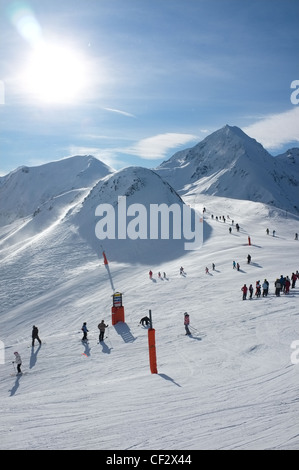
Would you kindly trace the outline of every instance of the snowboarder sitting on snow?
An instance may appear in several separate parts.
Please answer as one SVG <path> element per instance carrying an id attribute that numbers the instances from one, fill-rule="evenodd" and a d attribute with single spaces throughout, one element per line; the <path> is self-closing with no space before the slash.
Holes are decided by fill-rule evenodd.
<path id="1" fill-rule="evenodd" d="M 81 329 L 83 332 L 83 336 L 82 341 L 87 341 L 87 334 L 89 330 L 88 331 L 86 322 L 84 322 L 82 327 Z"/>
<path id="2" fill-rule="evenodd" d="M 17 370 L 18 374 L 19 374 L 23 373 L 21 372 L 21 368 L 22 362 L 21 357 L 18 352 L 14 352 L 15 357 L 15 361 L 12 362 L 17 364 Z"/>
<path id="3" fill-rule="evenodd" d="M 39 342 L 40 346 L 41 345 L 41 341 L 38 334 L 38 328 L 34 325 L 33 324 L 32 335 L 32 347 L 34 347 L 35 339 Z"/>
<path id="4" fill-rule="evenodd" d="M 148 325 L 150 322 L 150 318 L 147 316 L 143 317 L 140 321 L 140 325 L 141 323 L 143 327 L 145 325 L 143 324 Z"/>
<path id="5" fill-rule="evenodd" d="M 184 324 L 186 332 L 186 335 L 191 335 L 191 333 L 189 329 L 190 320 L 189 315 L 186 311 L 184 314 Z"/>
<path id="6" fill-rule="evenodd" d="M 104 337 L 105 329 L 109 326 L 104 323 L 104 320 L 103 320 L 99 323 L 98 328 L 100 331 L 99 338 L 99 342 L 103 341 L 104 339 Z"/>

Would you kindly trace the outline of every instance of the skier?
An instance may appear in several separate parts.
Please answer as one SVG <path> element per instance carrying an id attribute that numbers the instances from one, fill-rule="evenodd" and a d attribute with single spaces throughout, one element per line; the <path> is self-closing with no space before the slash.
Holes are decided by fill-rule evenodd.
<path id="1" fill-rule="evenodd" d="M 258 297 L 260 297 L 261 293 L 261 287 L 260 280 L 259 280 L 257 281 L 256 282 L 256 290 L 255 295 Z"/>
<path id="2" fill-rule="evenodd" d="M 15 361 L 13 361 L 13 365 L 15 362 L 17 365 L 17 370 L 18 374 L 19 374 L 23 373 L 21 371 L 22 360 L 20 354 L 18 352 L 14 352 L 15 357 Z"/>
<path id="3" fill-rule="evenodd" d="M 240 264 L 238 263 L 237 263 L 237 270 L 238 272 L 240 268 Z"/>
<path id="4" fill-rule="evenodd" d="M 184 269 L 183 267 L 180 267 L 180 275 L 184 275 L 185 274 Z"/>
<path id="5" fill-rule="evenodd" d="M 147 327 L 148 323 L 149 325 L 150 319 L 148 316 L 143 317 L 140 321 L 140 325 L 141 323 L 143 327 L 145 323 Z"/>
<path id="6" fill-rule="evenodd" d="M 291 279 L 292 281 L 292 288 L 295 288 L 295 284 L 296 284 L 297 277 L 295 273 L 292 273 Z"/>
<path id="7" fill-rule="evenodd" d="M 34 325 L 33 324 L 32 335 L 32 347 L 34 347 L 35 342 L 35 338 L 39 343 L 41 346 L 41 341 L 38 334 L 38 328 Z"/>
<path id="8" fill-rule="evenodd" d="M 280 281 L 279 279 L 281 285 L 281 289 L 284 293 L 285 291 L 285 277 L 282 275 L 281 274 Z"/>
<path id="9" fill-rule="evenodd" d="M 277 278 L 275 282 L 275 294 L 276 296 L 280 296 L 281 286 L 280 280 Z"/>
<path id="10" fill-rule="evenodd" d="M 247 259 L 247 263 L 250 264 L 251 260 L 251 256 L 252 255 L 248 254 Z"/>
<path id="11" fill-rule="evenodd" d="M 253 287 L 251 283 L 249 287 L 250 297 L 248 298 L 252 299 L 253 291 Z"/>
<path id="12" fill-rule="evenodd" d="M 83 336 L 82 341 L 87 341 L 87 334 L 89 330 L 88 331 L 86 322 L 84 322 L 82 327 L 81 329 L 83 332 Z"/>
<path id="13" fill-rule="evenodd" d="M 189 329 L 190 320 L 189 315 L 186 311 L 184 314 L 184 323 L 186 334 L 187 335 L 191 335 L 191 333 Z"/>
<path id="14" fill-rule="evenodd" d="M 244 285 L 241 289 L 243 292 L 243 300 L 246 300 L 248 288 L 247 287 L 245 283 Z"/>
<path id="15" fill-rule="evenodd" d="M 237 268 L 236 267 L 236 263 L 237 262 L 233 261 L 233 269 Z"/>
<path id="16" fill-rule="evenodd" d="M 104 340 L 104 336 L 105 330 L 108 326 L 107 324 L 106 326 L 103 319 L 100 324 L 99 322 L 98 328 L 100 331 L 99 338 L 99 342 L 103 341 Z"/>
<path id="17" fill-rule="evenodd" d="M 205 269 L 205 273 L 208 274 L 209 274 L 209 270 L 207 266 Z"/>
<path id="18" fill-rule="evenodd" d="M 262 296 L 265 297 L 268 295 L 269 283 L 266 279 L 265 279 L 262 285 L 263 291 Z"/>
<path id="19" fill-rule="evenodd" d="M 291 283 L 289 278 L 290 277 L 286 276 L 285 283 L 285 294 L 289 294 L 289 291 Z"/>
<path id="20" fill-rule="evenodd" d="M 153 274 L 151 270 L 149 272 L 149 278 L 152 279 L 152 276 Z"/>

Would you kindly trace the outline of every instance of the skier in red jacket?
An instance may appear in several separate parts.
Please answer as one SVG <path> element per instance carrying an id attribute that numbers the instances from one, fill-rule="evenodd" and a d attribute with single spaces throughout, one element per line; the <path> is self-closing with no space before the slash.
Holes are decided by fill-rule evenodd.
<path id="1" fill-rule="evenodd" d="M 243 300 L 246 300 L 247 296 L 247 293 L 248 289 L 245 283 L 244 285 L 241 289 L 243 292 Z"/>
<path id="2" fill-rule="evenodd" d="M 184 324 L 186 332 L 186 335 L 191 335 L 191 333 L 189 329 L 190 320 L 189 315 L 186 311 L 184 314 Z"/>

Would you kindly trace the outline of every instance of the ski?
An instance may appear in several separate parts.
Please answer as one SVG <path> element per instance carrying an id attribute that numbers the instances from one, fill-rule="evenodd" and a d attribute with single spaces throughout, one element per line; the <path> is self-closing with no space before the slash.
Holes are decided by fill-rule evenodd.
<path id="1" fill-rule="evenodd" d="M 104 341 L 98 341 L 97 344 L 100 344 Z M 108 336 L 107 336 L 103 339 L 108 339 Z"/>

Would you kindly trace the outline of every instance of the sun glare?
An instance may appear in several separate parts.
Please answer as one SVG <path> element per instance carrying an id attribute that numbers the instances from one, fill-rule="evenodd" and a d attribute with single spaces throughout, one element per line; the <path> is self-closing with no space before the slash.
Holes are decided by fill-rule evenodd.
<path id="1" fill-rule="evenodd" d="M 29 93 L 45 103 L 54 104 L 75 103 L 81 100 L 81 95 L 87 86 L 87 68 L 86 61 L 76 51 L 62 47 L 43 44 L 33 50 L 30 58 L 27 64 L 23 84 Z"/>

